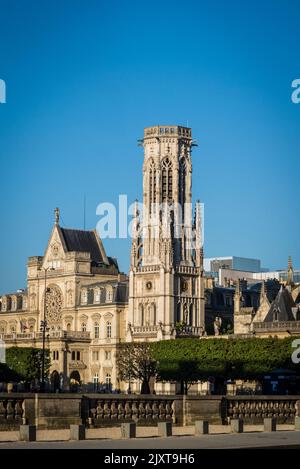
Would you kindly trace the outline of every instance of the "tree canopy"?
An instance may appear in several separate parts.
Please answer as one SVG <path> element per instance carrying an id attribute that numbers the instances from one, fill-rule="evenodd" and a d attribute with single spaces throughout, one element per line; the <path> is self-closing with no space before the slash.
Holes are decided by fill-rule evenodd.
<path id="1" fill-rule="evenodd" d="M 22 381 L 26 383 L 30 383 L 33 380 L 41 378 L 42 356 L 42 350 L 37 348 L 29 347 L 11 347 L 6 349 L 6 364 L 15 374 L 19 378 L 18 381 Z M 50 366 L 50 362 L 49 351 L 45 349 L 45 376 L 47 376 L 49 371 Z"/>
<path id="2" fill-rule="evenodd" d="M 126 343 L 119 346 L 117 353 L 117 363 L 119 379 L 123 381 L 131 382 L 131 380 L 138 380 L 142 382 L 141 391 L 142 394 L 148 394 L 150 390 L 149 382 L 151 378 L 156 375 L 156 364 L 151 351 L 150 343 Z"/>
<path id="3" fill-rule="evenodd" d="M 182 380 L 190 382 L 206 380 L 212 376 L 224 379 L 260 379 L 266 374 L 279 368 L 295 369 L 295 365 L 292 362 L 291 357 L 293 350 L 291 343 L 294 338 L 279 339 L 275 338 L 264 339 L 260 338 L 234 339 L 193 339 L 189 338 L 152 343 L 151 348 L 153 357 L 157 363 L 158 380 L 175 381 Z"/>

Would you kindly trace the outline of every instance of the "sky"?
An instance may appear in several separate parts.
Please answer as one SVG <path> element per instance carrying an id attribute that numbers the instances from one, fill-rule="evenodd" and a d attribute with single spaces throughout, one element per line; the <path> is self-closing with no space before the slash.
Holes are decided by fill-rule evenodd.
<path id="1" fill-rule="evenodd" d="M 54 207 L 60 207 L 62 227 L 84 228 L 84 197 L 86 197 L 86 228 L 94 229 L 99 219 L 96 209 L 100 202 L 117 203 L 119 194 L 127 194 L 129 203 L 142 196 L 142 171 L 143 153 L 136 141 L 143 136 L 143 128 L 152 125 L 189 125 L 198 144 L 193 151 L 193 198 L 202 200 L 205 208 L 205 257 L 235 255 L 262 259 L 262 265 L 271 269 L 286 268 L 288 255 L 292 256 L 295 268 L 300 268 L 299 234 L 300 104 L 291 102 L 292 81 L 300 77 L 300 2 L 291 0 L 162 1 L 42 0 L 0 0 L 0 78 L 6 82 L 6 104 L 0 104 L 0 154 L 1 168 L 0 201 L 1 218 L 0 251 L 0 294 L 26 287 L 26 264 L 28 256 L 43 255 L 54 223 Z M 130 239 L 104 239 L 104 245 L 109 255 L 117 258 L 121 269 L 127 273 L 129 267 Z"/>

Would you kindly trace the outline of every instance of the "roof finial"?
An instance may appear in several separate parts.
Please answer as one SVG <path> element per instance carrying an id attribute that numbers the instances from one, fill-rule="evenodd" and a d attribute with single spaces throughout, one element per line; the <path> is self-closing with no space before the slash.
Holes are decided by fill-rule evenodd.
<path id="1" fill-rule="evenodd" d="M 59 208 L 57 207 L 56 206 L 54 213 L 55 211 L 55 224 L 57 225 L 59 224 L 60 212 Z"/>
<path id="2" fill-rule="evenodd" d="M 264 297 L 266 293 L 265 282 L 264 278 L 262 281 L 260 295 L 260 296 L 261 301 Z"/>
<path id="3" fill-rule="evenodd" d="M 292 259 L 290 255 L 288 258 L 288 262 L 287 279 L 287 284 L 289 285 L 293 285 L 294 281 L 294 272 L 293 270 Z"/>

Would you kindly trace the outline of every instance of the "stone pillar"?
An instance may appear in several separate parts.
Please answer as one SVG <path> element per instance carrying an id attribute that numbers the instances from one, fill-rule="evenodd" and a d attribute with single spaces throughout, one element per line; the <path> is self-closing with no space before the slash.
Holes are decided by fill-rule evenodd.
<path id="1" fill-rule="evenodd" d="M 20 425 L 19 436 L 19 441 L 36 441 L 36 426 L 34 425 Z"/>
<path id="2" fill-rule="evenodd" d="M 298 416 L 296 416 L 295 419 L 295 430 L 296 430 L 300 431 L 300 417 Z"/>
<path id="3" fill-rule="evenodd" d="M 163 437 L 167 437 L 172 436 L 172 422 L 159 422 L 158 425 L 158 436 Z"/>
<path id="4" fill-rule="evenodd" d="M 81 424 L 79 425 L 70 425 L 70 440 L 85 440 L 86 435 L 85 432 L 85 426 Z"/>
<path id="5" fill-rule="evenodd" d="M 232 419 L 230 423 L 231 425 L 231 432 L 234 433 L 243 433 L 243 420 L 241 419 Z"/>
<path id="6" fill-rule="evenodd" d="M 136 424 L 134 423 L 122 423 L 121 426 L 121 434 L 122 438 L 136 438 Z"/>
<path id="7" fill-rule="evenodd" d="M 63 391 L 68 391 L 70 390 L 68 374 L 68 349 L 67 344 L 64 345 L 66 346 L 62 348 L 63 358 L 63 366 L 62 381 L 62 385 Z"/>
<path id="8" fill-rule="evenodd" d="M 271 432 L 276 431 L 276 418 L 264 418 L 264 431 L 267 432 Z"/>
<path id="9" fill-rule="evenodd" d="M 198 435 L 209 434 L 209 422 L 206 420 L 197 420 L 199 421 L 195 421 L 195 435 Z"/>

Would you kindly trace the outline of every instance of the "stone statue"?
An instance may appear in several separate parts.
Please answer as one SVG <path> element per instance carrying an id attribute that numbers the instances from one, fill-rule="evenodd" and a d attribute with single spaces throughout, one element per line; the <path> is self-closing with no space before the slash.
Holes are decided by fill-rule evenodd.
<path id="1" fill-rule="evenodd" d="M 222 323 L 222 321 L 221 317 L 216 317 L 214 321 L 214 334 L 215 336 L 219 336 L 220 335 L 220 331 Z"/>

